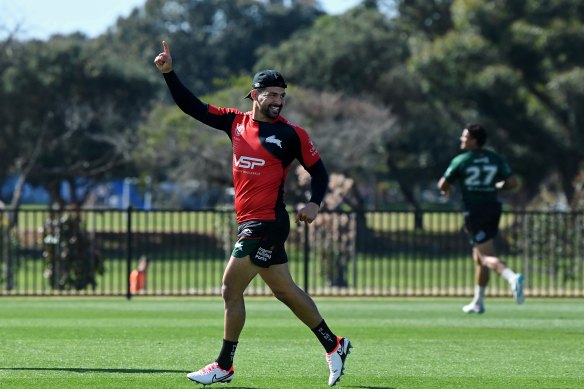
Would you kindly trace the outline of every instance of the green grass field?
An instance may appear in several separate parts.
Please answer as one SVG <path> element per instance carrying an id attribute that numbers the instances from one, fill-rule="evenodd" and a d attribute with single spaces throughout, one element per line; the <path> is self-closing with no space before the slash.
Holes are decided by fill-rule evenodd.
<path id="1" fill-rule="evenodd" d="M 584 305 L 582 299 L 532 299 L 519 307 L 509 299 L 490 298 L 487 302 L 487 312 L 482 316 L 464 315 L 460 309 L 467 300 L 455 299 L 316 299 L 320 310 L 334 332 L 349 337 L 354 346 L 346 364 L 346 374 L 337 387 L 387 389 L 420 388 L 581 388 L 584 381 Z M 6 298 L 0 298 L 0 388 L 125 388 L 192 388 L 196 386 L 185 378 L 185 373 L 199 368 L 215 358 L 221 345 L 222 331 L 222 301 L 217 298 L 136 298 L 130 301 L 119 298 Z M 249 298 L 247 304 L 247 320 L 235 359 L 236 374 L 232 384 L 217 387 L 233 389 L 268 388 L 325 388 L 328 374 L 322 348 L 312 333 L 297 320 L 285 306 L 271 298 Z"/>

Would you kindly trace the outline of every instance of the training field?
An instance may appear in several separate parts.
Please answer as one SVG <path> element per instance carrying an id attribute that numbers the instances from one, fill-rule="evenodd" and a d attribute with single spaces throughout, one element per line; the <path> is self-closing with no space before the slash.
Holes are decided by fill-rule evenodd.
<path id="1" fill-rule="evenodd" d="M 461 307 L 468 300 L 454 299 L 316 299 L 318 306 L 333 331 L 349 338 L 354 347 L 347 360 L 346 373 L 337 387 L 388 389 L 417 388 L 584 388 L 584 301 L 580 299 L 528 299 L 524 306 L 517 306 L 509 299 L 487 299 L 486 314 L 479 316 L 462 314 Z M 12 298 L 0 298 L 0 388 L 95 388 L 138 389 L 193 388 L 197 386 L 184 378 L 187 372 L 198 369 L 215 358 L 221 346 L 223 302 L 217 298 L 136 298 L 130 301 L 116 298 Z M 249 298 L 247 302 L 247 320 L 236 355 L 234 379 L 231 384 L 215 386 L 226 389 L 251 388 L 326 388 L 328 373 L 322 349 L 315 336 L 295 318 L 285 306 L 271 298 Z"/>

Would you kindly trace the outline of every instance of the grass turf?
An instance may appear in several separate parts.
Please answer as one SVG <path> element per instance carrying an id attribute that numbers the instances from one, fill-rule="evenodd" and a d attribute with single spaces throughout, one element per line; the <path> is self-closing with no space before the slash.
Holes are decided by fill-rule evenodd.
<path id="1" fill-rule="evenodd" d="M 584 306 L 582 299 L 530 299 L 521 307 L 506 299 L 488 299 L 485 315 L 464 315 L 460 307 L 468 301 L 456 299 L 316 299 L 322 314 L 335 332 L 350 339 L 354 347 L 347 360 L 346 373 L 337 387 L 387 389 L 412 388 L 581 388 L 584 381 L 582 362 L 584 358 Z M 215 298 L 138 298 L 128 301 L 118 298 L 7 298 L 0 298 L 0 388 L 141 388 L 191 388 L 196 386 L 184 377 L 187 372 L 198 369 L 215 358 L 221 346 L 222 330 L 222 300 Z M 281 303 L 269 298 L 250 298 L 247 302 L 248 319 L 240 340 L 235 360 L 236 376 L 231 384 L 218 386 L 227 389 L 254 388 L 325 388 L 328 374 L 322 348 L 312 333 Z"/>

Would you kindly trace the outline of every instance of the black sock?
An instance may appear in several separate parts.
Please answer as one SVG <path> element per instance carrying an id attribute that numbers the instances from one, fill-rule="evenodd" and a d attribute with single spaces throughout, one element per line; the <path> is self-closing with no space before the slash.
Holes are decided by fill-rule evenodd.
<path id="1" fill-rule="evenodd" d="M 232 367 L 233 363 L 234 356 L 238 342 L 234 342 L 223 339 L 223 343 L 222 348 L 218 357 L 216 361 L 221 369 L 228 370 Z"/>
<path id="2" fill-rule="evenodd" d="M 328 327 L 324 320 L 320 324 L 312 330 L 325 349 L 327 353 L 332 352 L 336 347 L 338 342 L 336 337 Z"/>

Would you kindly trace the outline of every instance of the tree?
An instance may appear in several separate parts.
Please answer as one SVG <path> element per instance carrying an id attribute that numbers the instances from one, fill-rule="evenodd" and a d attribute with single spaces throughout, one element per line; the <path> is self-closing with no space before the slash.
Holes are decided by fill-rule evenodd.
<path id="1" fill-rule="evenodd" d="M 478 115 L 493 131 L 495 144 L 510 156 L 512 164 L 524 179 L 523 205 L 537 194 L 539 187 L 550 175 L 557 173 L 561 187 L 569 204 L 576 205 L 574 182 L 582 166 L 584 155 L 582 149 L 584 130 L 580 106 L 584 95 L 584 72 L 582 72 L 584 40 L 583 8 L 580 1 L 562 0 L 544 2 L 532 0 L 483 2 L 468 0 L 453 1 L 451 11 L 454 23 L 453 29 L 429 42 L 422 42 L 414 48 L 415 54 L 411 62 L 417 74 L 424 79 L 428 92 L 440 97 L 443 101 L 458 107 L 465 105 L 476 111 Z"/>
<path id="2" fill-rule="evenodd" d="M 160 43 L 163 39 L 170 42 L 176 62 L 176 69 L 186 85 L 198 94 L 206 94 L 218 89 L 215 80 L 224 80 L 234 76 L 248 75 L 258 58 L 257 49 L 262 46 L 275 46 L 299 30 L 311 25 L 315 19 L 323 13 L 316 1 L 310 0 L 276 1 L 239 0 L 147 0 L 143 9 L 136 9 L 128 18 L 120 18 L 108 33 L 99 38 L 107 45 L 113 46 L 125 55 L 140 59 L 145 63 L 151 63 L 154 55 L 160 51 Z"/>
<path id="3" fill-rule="evenodd" d="M 150 99 L 151 84 L 147 82 L 140 68 L 134 67 L 132 63 L 123 63 L 111 52 L 99 50 L 82 36 L 73 35 L 68 37 L 54 37 L 47 42 L 33 41 L 20 44 L 19 62 L 11 64 L 2 76 L 0 92 L 2 102 L 3 120 L 0 124 L 0 132 L 6 142 L 11 142 L 12 148 L 6 155 L 8 170 L 17 175 L 28 175 L 29 182 L 46 186 L 57 203 L 63 204 L 60 184 L 64 181 L 69 183 L 74 202 L 80 204 L 84 199 L 75 197 L 79 178 L 83 178 L 89 183 L 129 163 L 129 150 L 133 142 L 132 130 L 143 117 Z"/>
<path id="4" fill-rule="evenodd" d="M 537 194 L 542 183 L 556 175 L 566 197 L 573 207 L 578 203 L 578 192 L 573 185 L 582 164 L 582 116 L 578 107 L 582 100 L 582 5 L 576 0 L 559 0 L 542 3 L 534 0 L 481 2 L 469 0 L 396 1 L 393 13 L 379 13 L 381 1 L 368 1 L 344 15 L 321 17 L 311 29 L 300 32 L 277 48 L 266 50 L 259 65 L 275 64 L 300 85 L 375 99 L 390 109 L 396 120 L 397 134 L 386 145 L 388 177 L 398 182 L 404 195 L 416 210 L 421 208 L 414 188 L 433 185 L 456 150 L 456 140 L 464 123 L 479 120 L 492 130 L 491 144 L 506 154 L 525 184 L 513 200 L 516 205 L 525 206 Z"/>
<path id="5" fill-rule="evenodd" d="M 384 144 L 393 140 L 397 135 L 398 129 L 394 115 L 385 107 L 377 105 L 364 99 L 353 98 L 339 93 L 333 93 L 300 88 L 295 88 L 290 91 L 290 100 L 286 109 L 285 116 L 290 120 L 306 127 L 316 144 L 327 167 L 330 171 L 348 176 L 354 179 L 356 190 L 368 184 L 385 171 L 384 156 Z M 352 202 L 344 204 L 355 210 L 362 209 L 364 204 Z"/>
<path id="6" fill-rule="evenodd" d="M 364 8 L 356 8 L 345 14 L 333 16 L 324 16 L 318 19 L 311 28 L 300 31 L 291 38 L 275 48 L 263 48 L 256 68 L 277 67 L 292 81 L 304 87 L 350 94 L 360 94 L 369 90 L 390 67 L 400 61 L 403 57 L 406 46 L 399 41 L 398 30 L 388 23 L 386 16 L 375 10 Z"/>
<path id="7" fill-rule="evenodd" d="M 435 107 L 439 102 L 428 100 L 417 77 L 413 77 L 406 64 L 410 54 L 408 40 L 414 27 L 396 18 L 380 12 L 377 7 L 364 5 L 342 15 L 336 16 L 325 16 L 319 19 L 312 28 L 299 33 L 278 47 L 265 52 L 257 67 L 272 65 L 282 69 L 284 73 L 304 87 L 325 90 L 354 96 L 365 101 L 374 101 L 392 114 L 392 135 L 378 141 L 379 152 L 375 153 L 385 166 L 377 171 L 377 180 L 393 180 L 398 183 L 406 200 L 417 210 L 421 212 L 421 206 L 415 191 L 416 186 L 425 185 L 438 174 L 435 161 L 439 148 L 447 141 L 436 135 L 439 131 L 448 117 Z M 368 123 L 367 133 L 372 130 L 367 113 L 363 112 L 358 120 Z"/>
<path id="8" fill-rule="evenodd" d="M 11 98 L 5 89 L 7 81 L 7 74 L 13 70 L 12 65 L 20 63 L 21 59 L 20 53 L 21 53 L 19 42 L 15 40 L 14 36 L 10 35 L 4 40 L 0 42 L 0 82 L 2 87 L 0 90 L 0 117 L 2 117 L 4 123 L 9 122 L 12 115 L 12 111 L 10 105 Z M 16 145 L 17 133 L 12 125 L 4 125 L 0 122 L 0 129 L 2 129 L 2 135 L 0 138 L 0 155 L 3 155 L 0 159 L 0 182 L 4 182 L 9 174 L 12 166 L 18 154 Z"/>

